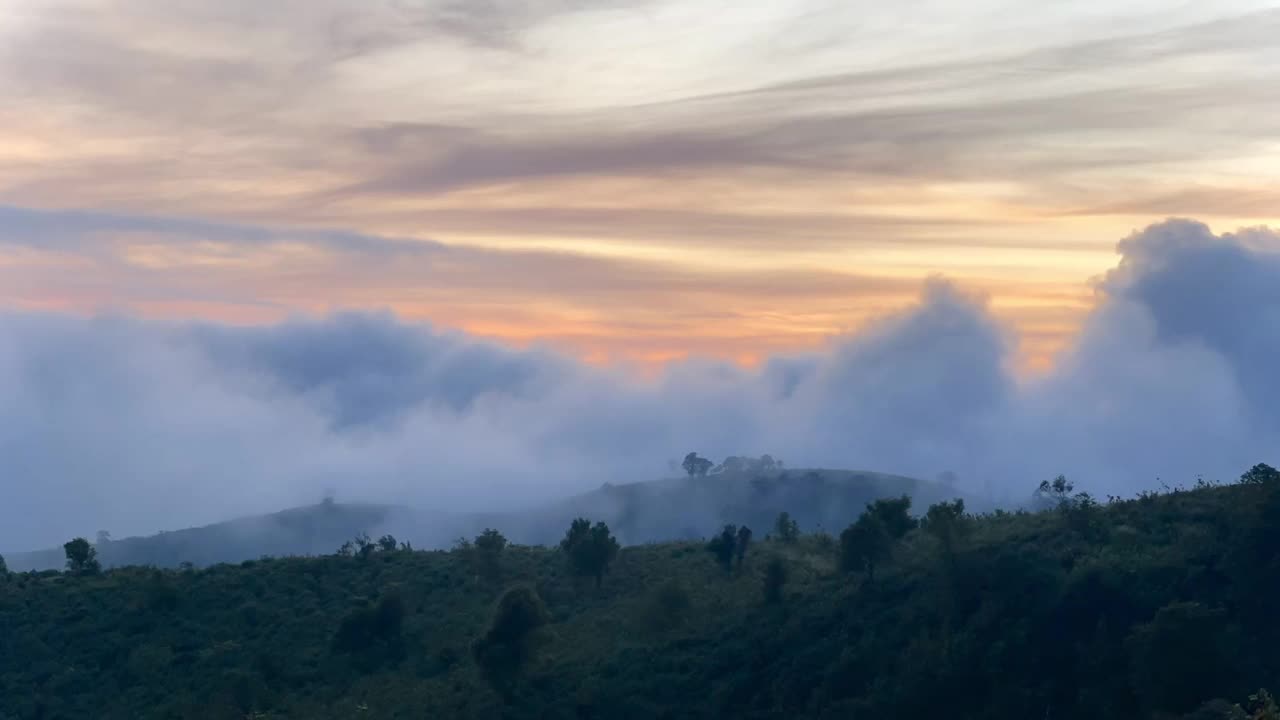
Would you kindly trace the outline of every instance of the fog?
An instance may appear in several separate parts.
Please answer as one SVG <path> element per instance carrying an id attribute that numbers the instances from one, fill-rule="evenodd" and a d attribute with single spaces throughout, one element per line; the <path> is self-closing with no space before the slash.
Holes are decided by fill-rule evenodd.
<path id="1" fill-rule="evenodd" d="M 0 316 L 0 549 L 46 547 L 105 528 L 119 538 L 319 501 L 323 496 L 462 511 L 512 509 L 600 486 L 669 475 L 668 463 L 693 449 L 710 458 L 769 452 L 795 466 L 867 469 L 928 478 L 951 470 L 964 490 L 1010 501 L 1022 498 L 1041 480 L 1063 472 L 1096 495 L 1121 494 L 1205 478 L 1229 480 L 1254 463 L 1280 461 L 1280 234 L 1259 228 L 1217 236 L 1197 221 L 1169 220 L 1122 240 L 1120 266 L 1097 280 L 1098 305 L 1050 373 L 1027 379 L 1012 370 L 1018 338 L 994 319 L 982 300 L 941 279 L 924 280 L 918 305 L 834 341 L 821 353 L 772 358 L 755 371 L 701 359 L 672 364 L 654 378 L 586 365 L 546 350 L 515 350 L 381 314 L 344 314 L 259 328 L 146 321 L 131 317 L 12 313 Z"/>

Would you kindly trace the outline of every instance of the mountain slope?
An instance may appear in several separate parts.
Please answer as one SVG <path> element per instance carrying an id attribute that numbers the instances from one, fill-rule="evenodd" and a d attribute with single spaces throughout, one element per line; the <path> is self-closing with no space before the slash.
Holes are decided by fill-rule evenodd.
<path id="1" fill-rule="evenodd" d="M 1232 707 L 1262 687 L 1280 688 L 1280 629 L 1273 617 L 1280 588 L 1280 488 L 1273 484 L 1202 488 L 1099 506 L 1079 502 L 1041 513 L 998 513 L 910 531 L 895 543 L 875 575 L 839 572 L 839 548 L 823 535 L 754 543 L 741 568 L 726 574 L 698 541 L 624 547 L 600 588 L 570 577 L 562 552 L 517 546 L 501 555 L 499 576 L 481 580 L 469 552 L 378 552 L 366 557 L 325 557 L 260 561 L 193 571 L 121 569 L 94 576 L 12 574 L 0 581 L 0 720 L 199 718 L 610 718 L 945 718 L 1007 720 L 1038 718 L 1238 720 L 1247 716 Z M 499 595 L 510 586 L 532 587 L 548 609 L 550 624 L 537 634 L 513 683 L 498 694 L 472 659 L 471 644 L 487 633 Z M 776 603 L 761 595 L 761 578 L 778 563 L 789 577 Z"/>
<path id="2" fill-rule="evenodd" d="M 422 549 L 448 547 L 457 537 L 472 537 L 488 527 L 497 528 L 515 542 L 530 545 L 556 545 L 573 518 L 583 516 L 607 523 L 624 544 L 696 538 L 711 534 L 727 523 L 751 525 L 763 537 L 781 511 L 788 511 L 803 529 L 840 531 L 861 512 L 866 503 L 878 498 L 909 494 L 927 503 L 956 495 L 949 488 L 902 476 L 839 470 L 795 470 L 784 472 L 733 472 L 698 478 L 681 478 L 622 485 L 612 485 L 524 512 L 460 515 L 398 506 L 326 503 L 200 527 L 98 544 L 99 559 L 105 566 L 144 565 L 173 568 L 186 561 L 198 566 L 275 556 L 327 554 L 362 532 L 375 538 L 387 532 Z M 65 561 L 61 547 L 35 552 L 4 555 L 13 571 L 61 569 Z"/>
<path id="3" fill-rule="evenodd" d="M 103 566 L 144 565 L 174 568 L 185 562 L 201 566 L 224 562 L 238 562 L 263 556 L 313 555 L 331 553 L 346 540 L 383 524 L 399 510 L 393 506 L 357 504 L 323 503 L 316 505 L 142 537 L 133 537 L 96 544 L 98 556 Z M 6 560 L 12 571 L 59 569 L 65 564 L 62 547 L 33 552 L 5 554 Z"/>

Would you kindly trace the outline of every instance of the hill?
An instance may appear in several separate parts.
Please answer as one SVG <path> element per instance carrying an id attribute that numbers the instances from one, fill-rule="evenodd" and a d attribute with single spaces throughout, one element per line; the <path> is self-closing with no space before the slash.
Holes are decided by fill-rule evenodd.
<path id="1" fill-rule="evenodd" d="M 788 510 L 804 529 L 842 528 L 855 518 L 866 503 L 878 498 L 909 494 L 930 502 L 955 494 L 944 487 L 902 476 L 841 470 L 796 470 L 760 472 L 731 472 L 696 478 L 688 477 L 622 485 L 606 485 L 593 491 L 519 513 L 456 514 L 390 505 L 326 503 L 145 537 L 128 538 L 97 544 L 99 559 L 106 566 L 141 565 L 174 568 L 185 562 L 200 566 L 259 558 L 327 554 L 361 533 L 377 538 L 387 532 L 420 548 L 445 548 L 460 536 L 473 536 L 487 527 L 499 528 L 514 541 L 530 545 L 558 543 L 571 519 L 582 515 L 607 522 L 625 544 L 696 538 L 726 522 L 743 523 L 766 532 L 780 511 Z M 33 552 L 6 554 L 11 571 L 61 569 L 65 563 L 62 547 Z"/>
<path id="2" fill-rule="evenodd" d="M 99 558 L 104 566 L 142 565 L 175 568 L 184 563 L 204 566 L 227 562 L 238 562 L 267 555 L 274 556 L 314 555 L 331 553 L 343 542 L 390 521 L 402 509 L 386 505 L 321 503 L 316 505 L 198 527 L 160 533 L 152 536 L 124 538 L 95 544 Z M 38 551 L 5 554 L 10 570 L 18 572 L 33 570 L 61 569 L 65 563 L 64 550 L 60 547 Z"/>
<path id="3" fill-rule="evenodd" d="M 1049 511 L 967 515 L 951 504 L 931 507 L 921 528 L 902 527 L 869 573 L 858 531 L 838 540 L 822 533 L 755 542 L 729 573 L 717 565 L 705 542 L 685 541 L 623 547 L 600 586 L 570 574 L 564 551 L 513 545 L 480 561 L 476 546 L 448 551 L 379 551 L 362 555 L 265 560 L 186 571 L 126 568 L 88 575 L 12 573 L 0 582 L 0 720 L 47 718 L 816 718 L 1180 718 L 1204 720 L 1278 717 L 1258 688 L 1280 687 L 1280 628 L 1273 620 L 1280 592 L 1280 477 L 1271 470 L 1241 485 L 1203 487 L 1101 504 L 1060 492 Z"/>
<path id="4" fill-rule="evenodd" d="M 681 477 L 641 483 L 602 486 L 596 490 L 525 513 L 490 514 L 468 518 L 473 533 L 484 527 L 498 528 L 519 543 L 555 545 L 573 517 L 586 517 L 606 522 L 624 544 L 699 539 L 726 523 L 744 524 L 766 533 L 780 512 L 787 511 L 805 531 L 841 530 L 861 513 L 869 501 L 908 494 L 928 504 L 958 494 L 954 489 L 908 477 L 874 472 L 821 469 L 788 470 L 727 472 L 703 477 Z"/>

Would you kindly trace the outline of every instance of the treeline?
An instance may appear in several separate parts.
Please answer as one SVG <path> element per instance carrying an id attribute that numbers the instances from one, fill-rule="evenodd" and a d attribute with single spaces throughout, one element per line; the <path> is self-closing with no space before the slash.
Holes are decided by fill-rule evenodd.
<path id="1" fill-rule="evenodd" d="M 916 514 L 909 496 L 875 500 L 840 534 L 804 533 L 786 512 L 760 534 L 742 525 L 721 526 L 703 541 L 621 547 L 606 523 L 574 519 L 557 548 L 515 546 L 495 528 L 458 542 L 452 551 L 417 551 L 392 537 L 358 537 L 330 557 L 263 560 L 175 572 L 142 567 L 101 571 L 91 544 L 79 538 L 65 544 L 66 573 L 0 573 L 0 718 L 330 718 L 345 717 L 675 718 L 918 717 L 1280 720 L 1267 688 L 1280 687 L 1280 632 L 1273 619 L 1280 588 L 1280 472 L 1258 464 L 1233 485 L 1213 484 L 1100 502 L 1059 476 L 1038 486 L 1041 510 L 973 515 L 960 500 L 936 503 Z"/>

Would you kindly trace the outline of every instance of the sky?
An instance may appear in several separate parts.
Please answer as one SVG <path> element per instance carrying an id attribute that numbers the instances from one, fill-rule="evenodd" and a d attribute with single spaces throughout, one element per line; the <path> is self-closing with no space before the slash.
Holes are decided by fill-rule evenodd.
<path id="1" fill-rule="evenodd" d="M 1023 367 L 1043 369 L 1076 331 L 1095 298 L 1088 282 L 1117 263 L 1116 240 L 1167 215 L 1191 216 L 1225 230 L 1277 222 L 1280 170 L 1280 7 L 1273 2 L 1070 2 L 781 1 L 724 5 L 704 0 L 0 0 L 0 217 L 24 233 L 0 249 L 0 304 L 26 309 L 90 313 L 107 308 L 156 317 L 259 323 L 350 308 L 378 309 L 522 346 L 542 342 L 592 362 L 654 364 L 694 354 L 756 364 L 773 353 L 813 348 L 913 299 L 920 277 L 941 273 L 989 296 L 993 311 L 1020 330 Z"/>
<path id="2" fill-rule="evenodd" d="M 1078 474 L 1097 491 L 1131 492 L 1202 474 L 1228 479 L 1280 447 L 1280 387 L 1266 367 L 1280 358 L 1280 270 L 1280 100 L 1280 6 L 1276 2 L 811 0 L 723 3 L 700 0 L 0 0 L 0 492 L 0 549 L 36 545 L 105 527 L 120 536 L 312 501 L 335 487 L 343 497 L 470 505 L 581 490 L 607 479 L 650 479 L 691 448 L 712 456 L 772 452 L 796 464 L 835 465 L 921 475 L 955 471 L 969 489 L 1015 496 L 1050 473 Z"/>

